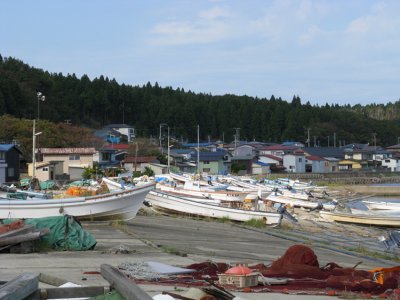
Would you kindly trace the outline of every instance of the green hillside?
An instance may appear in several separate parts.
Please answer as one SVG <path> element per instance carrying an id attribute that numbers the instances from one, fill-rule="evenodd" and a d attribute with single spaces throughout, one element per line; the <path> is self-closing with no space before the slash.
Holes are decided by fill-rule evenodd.
<path id="1" fill-rule="evenodd" d="M 31 67 L 18 59 L 0 57 L 0 115 L 10 115 L 17 118 L 32 119 L 37 117 L 37 101 L 36 94 L 38 90 L 46 95 L 46 101 L 40 103 L 40 118 L 56 123 L 70 123 L 77 126 L 96 128 L 112 123 L 126 123 L 135 126 L 140 137 L 158 137 L 160 123 L 168 123 L 172 135 L 179 139 L 196 140 L 198 123 L 202 140 L 213 139 L 232 141 L 236 128 L 240 128 L 240 140 L 279 142 L 287 140 L 306 141 L 309 128 L 312 146 L 315 142 L 321 146 L 333 145 L 333 135 L 336 134 L 337 145 L 352 142 L 373 144 L 375 134 L 377 145 L 387 146 L 397 143 L 397 139 L 400 135 L 400 102 L 385 105 L 351 106 L 327 105 L 319 106 L 302 103 L 298 95 L 287 101 L 272 95 L 269 99 L 230 95 L 216 96 L 160 86 L 156 83 L 143 86 L 133 86 L 122 84 L 103 76 L 91 80 L 85 75 L 80 78 L 73 74 L 50 73 L 40 69 Z M 58 141 L 52 144 L 62 144 Z"/>

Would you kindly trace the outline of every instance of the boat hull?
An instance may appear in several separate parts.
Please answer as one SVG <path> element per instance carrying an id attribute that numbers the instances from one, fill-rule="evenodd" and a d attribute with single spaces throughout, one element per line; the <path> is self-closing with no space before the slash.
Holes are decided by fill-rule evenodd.
<path id="1" fill-rule="evenodd" d="M 254 211 L 224 207 L 207 203 L 203 203 L 199 201 L 195 201 L 184 198 L 171 195 L 158 191 L 154 190 L 147 193 L 146 199 L 151 204 L 153 208 L 160 210 L 205 217 L 220 218 L 227 218 L 234 221 L 248 221 L 252 219 L 259 219 L 264 220 L 266 225 L 276 226 L 280 224 L 282 217 L 282 215 L 278 213 L 271 213 L 258 211 Z"/>
<path id="2" fill-rule="evenodd" d="M 55 199 L 33 200 L 24 200 L 6 199 L 0 200 L 0 219 L 10 219 L 37 218 L 64 215 L 70 215 L 82 220 L 128 220 L 134 218 L 142 205 L 148 192 L 154 188 L 154 183 L 139 187 L 90 197 L 65 198 Z"/>
<path id="3" fill-rule="evenodd" d="M 327 221 L 334 221 L 338 222 L 358 224 L 365 225 L 369 225 L 387 227 L 400 227 L 400 217 L 396 217 L 380 215 L 364 215 L 360 214 L 342 213 L 334 212 L 320 211 L 321 218 Z"/>

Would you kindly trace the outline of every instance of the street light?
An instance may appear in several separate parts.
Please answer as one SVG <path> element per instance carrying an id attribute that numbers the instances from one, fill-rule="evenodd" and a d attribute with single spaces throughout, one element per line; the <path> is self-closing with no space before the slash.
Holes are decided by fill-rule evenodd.
<path id="1" fill-rule="evenodd" d="M 44 102 L 46 97 L 45 96 L 42 92 L 37 92 L 38 107 L 37 108 L 38 124 L 39 127 L 40 113 L 39 105 L 40 101 Z"/>
<path id="2" fill-rule="evenodd" d="M 36 137 L 41 134 L 43 133 L 41 132 L 37 132 L 36 134 L 35 121 L 34 119 L 33 122 L 33 139 L 32 156 L 32 179 L 35 178 L 36 160 L 36 156 L 35 158 L 36 152 Z"/>

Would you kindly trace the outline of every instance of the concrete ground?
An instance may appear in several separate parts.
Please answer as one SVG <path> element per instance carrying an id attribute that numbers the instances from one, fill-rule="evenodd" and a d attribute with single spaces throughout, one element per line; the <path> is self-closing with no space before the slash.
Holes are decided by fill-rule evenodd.
<path id="1" fill-rule="evenodd" d="M 356 239 L 368 241 L 371 245 L 376 237 L 367 236 L 364 229 L 357 229 L 352 230 L 345 228 L 343 232 L 333 237 L 332 242 L 328 242 L 323 238 L 330 237 L 325 226 L 319 230 L 311 233 L 307 231 L 296 229 L 258 229 L 231 224 L 177 217 L 171 217 L 151 214 L 138 216 L 126 224 L 112 226 L 108 223 L 83 223 L 83 227 L 94 235 L 98 243 L 94 251 L 71 252 L 67 251 L 61 252 L 22 254 L 0 254 L 0 281 L 7 281 L 25 272 L 53 275 L 84 286 L 109 285 L 100 274 L 84 274 L 88 272 L 99 271 L 101 264 L 109 264 L 113 266 L 128 262 L 137 262 L 154 261 L 177 266 L 186 266 L 190 264 L 211 260 L 215 262 L 243 262 L 268 264 L 283 255 L 287 248 L 295 244 L 303 242 L 311 246 L 317 255 L 321 266 L 331 261 L 345 267 L 352 267 L 360 261 L 364 262 L 357 268 L 369 269 L 381 266 L 394 266 L 393 262 L 366 256 L 360 256 L 357 252 L 343 251 L 343 247 L 334 244 Z M 272 293 L 255 294 L 245 293 L 238 293 L 241 299 L 329 299 L 325 296 L 292 295 Z M 176 292 L 174 286 L 140 285 L 143 289 L 151 295 L 159 294 L 163 291 Z M 118 249 L 130 249 L 130 254 L 120 254 Z M 353 234 L 358 231 L 359 237 Z"/>

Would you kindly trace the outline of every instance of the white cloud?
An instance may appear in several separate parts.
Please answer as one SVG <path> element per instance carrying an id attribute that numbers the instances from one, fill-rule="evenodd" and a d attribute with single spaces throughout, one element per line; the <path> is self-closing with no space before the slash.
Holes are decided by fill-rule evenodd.
<path id="1" fill-rule="evenodd" d="M 226 18 L 232 15 L 227 10 L 217 7 L 206 10 L 200 11 L 196 19 L 192 21 L 170 21 L 157 24 L 152 31 L 155 36 L 153 37 L 152 42 L 163 45 L 201 44 L 205 44 L 222 40 L 230 36 L 230 25 L 226 22 Z"/>
<path id="2" fill-rule="evenodd" d="M 306 1 L 302 1 L 299 8 L 295 13 L 297 18 L 301 20 L 305 20 L 309 17 L 312 12 L 312 10 L 313 6 L 311 1 L 307 0 Z"/>
<path id="3" fill-rule="evenodd" d="M 202 19 L 213 20 L 218 18 L 222 18 L 231 16 L 231 13 L 227 10 L 219 7 L 215 7 L 208 10 L 201 11 L 199 14 L 199 17 L 204 18 Z"/>
<path id="4" fill-rule="evenodd" d="M 349 25 L 346 31 L 349 33 L 353 33 L 357 34 L 359 33 L 364 34 L 368 32 L 370 28 L 370 22 L 371 22 L 370 18 L 366 17 L 362 17 L 352 21 Z"/>

